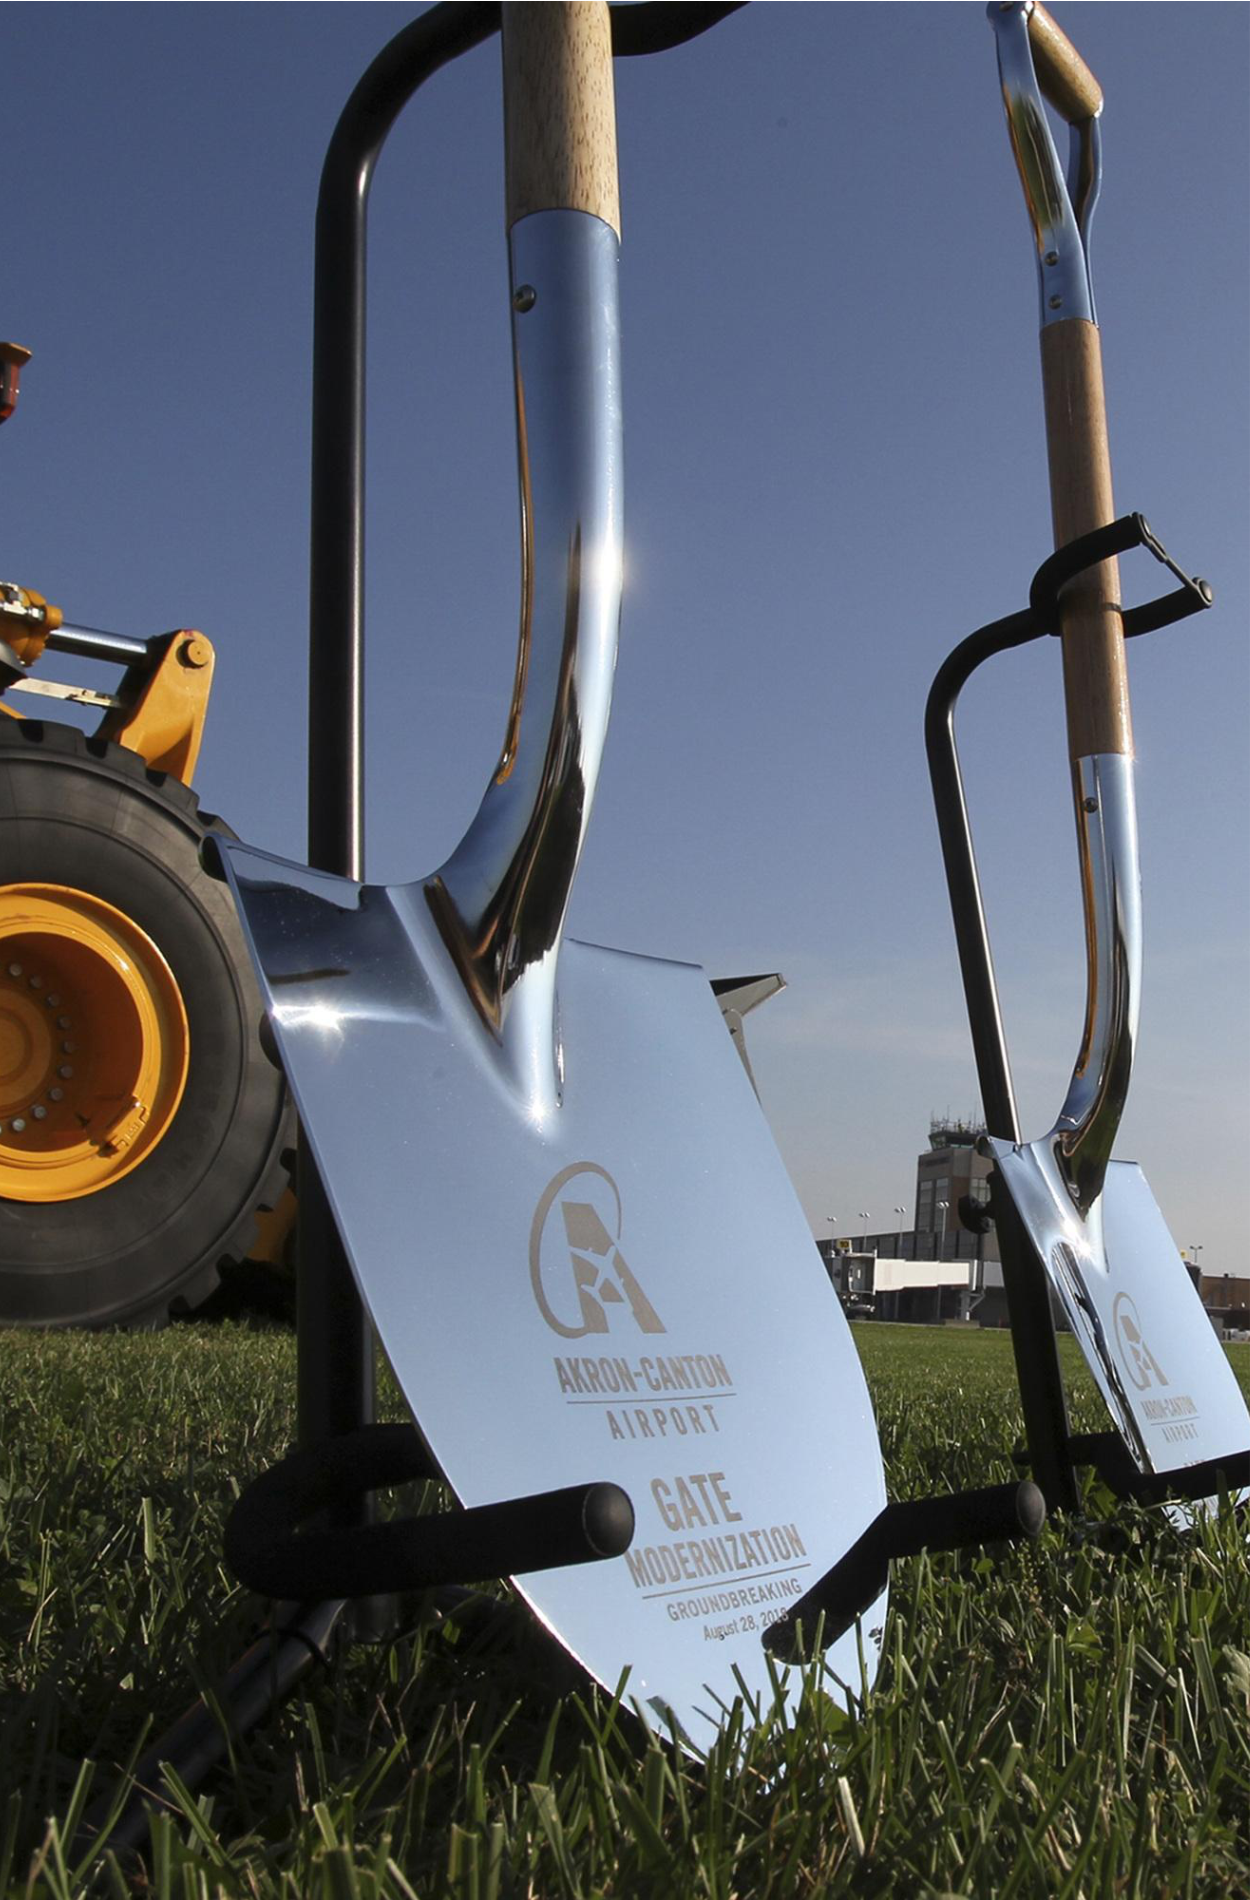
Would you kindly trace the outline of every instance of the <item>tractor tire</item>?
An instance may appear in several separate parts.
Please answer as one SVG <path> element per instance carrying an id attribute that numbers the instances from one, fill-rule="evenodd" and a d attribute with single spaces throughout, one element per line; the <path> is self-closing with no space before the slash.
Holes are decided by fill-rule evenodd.
<path id="1" fill-rule="evenodd" d="M 0 1325 L 31 1327 L 152 1327 L 199 1310 L 217 1289 L 222 1268 L 246 1258 L 258 1212 L 274 1207 L 287 1182 L 295 1139 L 294 1117 L 281 1076 L 262 1045 L 263 1008 L 229 890 L 201 869 L 200 845 L 211 830 L 231 834 L 178 779 L 150 769 L 138 754 L 55 723 L 0 718 Z"/>

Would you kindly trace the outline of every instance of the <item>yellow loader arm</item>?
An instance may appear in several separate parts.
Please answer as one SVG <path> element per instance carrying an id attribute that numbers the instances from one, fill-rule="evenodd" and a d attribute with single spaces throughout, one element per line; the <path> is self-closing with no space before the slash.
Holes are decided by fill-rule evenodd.
<path id="1" fill-rule="evenodd" d="M 103 716 L 92 737 L 111 741 L 138 753 L 151 769 L 163 771 L 189 785 L 197 762 L 211 690 L 215 659 L 212 644 L 198 631 L 183 628 L 145 641 L 92 629 L 64 625 L 62 611 L 34 590 L 0 581 L 0 694 L 9 691 L 102 708 Z M 124 666 L 117 692 L 110 694 L 31 675 L 46 649 Z M 0 710 L 14 717 L 23 716 L 12 705 L 0 700 Z"/>

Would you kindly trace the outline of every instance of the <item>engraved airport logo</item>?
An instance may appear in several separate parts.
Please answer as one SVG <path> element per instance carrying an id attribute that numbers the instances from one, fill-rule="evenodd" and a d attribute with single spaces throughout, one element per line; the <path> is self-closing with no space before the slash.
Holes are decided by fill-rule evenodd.
<path id="1" fill-rule="evenodd" d="M 1113 1310 L 1113 1326 L 1121 1358 L 1136 1389 L 1144 1392 L 1154 1386 L 1165 1387 L 1170 1383 L 1143 1336 L 1137 1306 L 1125 1292 L 1117 1296 Z"/>
<path id="2" fill-rule="evenodd" d="M 614 1323 L 628 1314 L 643 1333 L 658 1334 L 667 1330 L 621 1251 L 622 1210 L 620 1193 L 612 1177 L 596 1163 L 584 1161 L 566 1167 L 549 1182 L 538 1203 L 531 1227 L 529 1253 L 531 1282 L 538 1308 L 551 1329 L 567 1340 L 608 1333 Z"/>

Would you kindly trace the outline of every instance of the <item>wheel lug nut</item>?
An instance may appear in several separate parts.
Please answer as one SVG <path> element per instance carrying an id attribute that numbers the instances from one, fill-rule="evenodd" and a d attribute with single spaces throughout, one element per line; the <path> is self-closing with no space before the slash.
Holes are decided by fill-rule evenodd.
<path id="1" fill-rule="evenodd" d="M 43 979 L 36 975 L 32 975 L 28 980 L 30 988 L 38 990 L 43 988 Z"/>
<path id="2" fill-rule="evenodd" d="M 50 1008 L 55 1008 L 59 1006 L 61 998 L 56 993 L 49 993 L 45 999 L 46 1004 Z"/>
<path id="3" fill-rule="evenodd" d="M 59 1087 L 55 1086 L 49 1089 L 48 1093 L 49 1101 L 58 1102 L 62 1100 L 64 1096 L 64 1090 Z"/>
<path id="4" fill-rule="evenodd" d="M 15 962 L 11 962 L 8 967 L 8 972 L 11 977 L 20 977 L 23 973 L 22 964 Z"/>
<path id="5" fill-rule="evenodd" d="M 11 1125 L 13 1133 L 21 1133 L 25 1131 L 26 1125 L 25 1119 L 19 1116 L 14 1119 Z"/>
<path id="6" fill-rule="evenodd" d="M 76 1049 L 76 1044 L 71 1041 L 63 1041 L 61 1046 L 63 1053 L 70 1054 L 74 1053 Z"/>
<path id="7" fill-rule="evenodd" d="M 41 1120 L 46 1118 L 47 1114 L 47 1109 L 41 1104 L 34 1106 L 31 1112 L 36 1120 Z"/>
<path id="8" fill-rule="evenodd" d="M 65 1079 L 72 1078 L 74 1072 L 72 1065 L 65 1064 L 58 1067 L 58 1075 Z"/>
<path id="9" fill-rule="evenodd" d="M 63 1030 L 67 1030 L 72 1026 L 71 1021 L 67 1016 L 58 1017 L 57 1027 Z M 54 1000 L 49 998 L 50 1003 Z"/>

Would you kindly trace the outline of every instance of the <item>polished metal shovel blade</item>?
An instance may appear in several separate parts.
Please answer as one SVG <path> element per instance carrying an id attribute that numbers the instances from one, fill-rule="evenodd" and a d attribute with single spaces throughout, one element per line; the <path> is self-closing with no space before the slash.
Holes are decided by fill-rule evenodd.
<path id="1" fill-rule="evenodd" d="M 1250 1441 L 1250 1421 L 1242 1392 L 1139 1166 L 1126 1161 L 1109 1164 L 1101 1196 L 1082 1220 L 1074 1207 L 1050 1139 L 1019 1147 L 994 1139 L 988 1145 L 1108 1410 L 1139 1470 L 1158 1474 L 1245 1451 Z"/>
<path id="2" fill-rule="evenodd" d="M 1059 1120 L 1049 1136 L 1026 1145 L 991 1139 L 987 1147 L 1130 1455 L 1142 1473 L 1162 1473 L 1245 1451 L 1250 1444 L 1250 1412 L 1147 1183 L 1136 1164 L 1109 1159 L 1126 1099 L 1137 1035 L 1141 968 L 1141 904 L 1133 761 L 1122 755 L 1079 760 L 1074 769 L 1075 804 L 1086 916 L 1088 988 L 1084 1040 Z"/>
<path id="3" fill-rule="evenodd" d="M 470 1506 L 584 1480 L 613 1479 L 629 1492 L 637 1513 L 636 1539 L 626 1556 L 585 1568 L 549 1571 L 516 1580 L 538 1615 L 607 1689 L 629 1670 L 627 1693 L 653 1722 L 704 1748 L 739 1691 L 772 1703 L 761 1632 L 854 1544 L 886 1502 L 872 1407 L 853 1341 L 705 976 L 698 968 L 565 940 L 560 956 L 559 1025 L 564 1070 L 558 1104 L 531 1094 L 472 1005 L 419 884 L 362 888 L 226 842 L 221 851 L 255 955 L 284 1066 L 361 1291 L 420 1430 L 457 1496 Z M 858 1694 L 863 1666 L 854 1630 L 827 1653 L 829 1668 Z M 875 1672 L 885 1597 L 865 1619 L 864 1663 Z"/>
<path id="4" fill-rule="evenodd" d="M 741 1689 L 767 1708 L 773 1685 L 761 1640 L 765 1627 L 850 1549 L 885 1504 L 882 1464 L 869 1399 L 850 1334 L 705 977 L 696 969 L 565 940 L 564 918 L 589 819 L 608 723 L 620 611 L 623 538 L 617 236 L 603 183 L 615 163 L 583 164 L 586 129 L 611 99 L 611 49 L 606 8 L 506 8 L 503 21 L 509 101 L 509 177 L 521 199 L 508 236 L 523 550 L 520 643 L 502 751 L 471 827 L 438 870 L 411 884 L 363 886 L 281 863 L 237 843 L 222 846 L 284 1067 L 356 1280 L 420 1433 L 456 1494 L 470 1507 L 598 1479 L 621 1484 L 636 1508 L 636 1539 L 622 1558 L 520 1578 L 518 1586 L 559 1639 L 610 1690 L 628 1673 L 627 1693 L 652 1723 L 705 1747 Z M 528 114 L 587 68 L 557 44 L 566 33 L 597 37 L 601 81 L 567 104 L 571 161 L 546 180 L 553 192 L 597 188 L 585 205 L 533 192 L 534 165 L 510 163 Z M 863 1671 L 854 1633 L 829 1653 L 831 1667 L 858 1693 Z M 865 1666 L 875 1671 L 884 1601 L 870 1614 Z M 552 85 L 532 83 L 525 62 L 546 44 Z M 551 124 L 533 127 L 532 157 L 549 157 Z"/>

